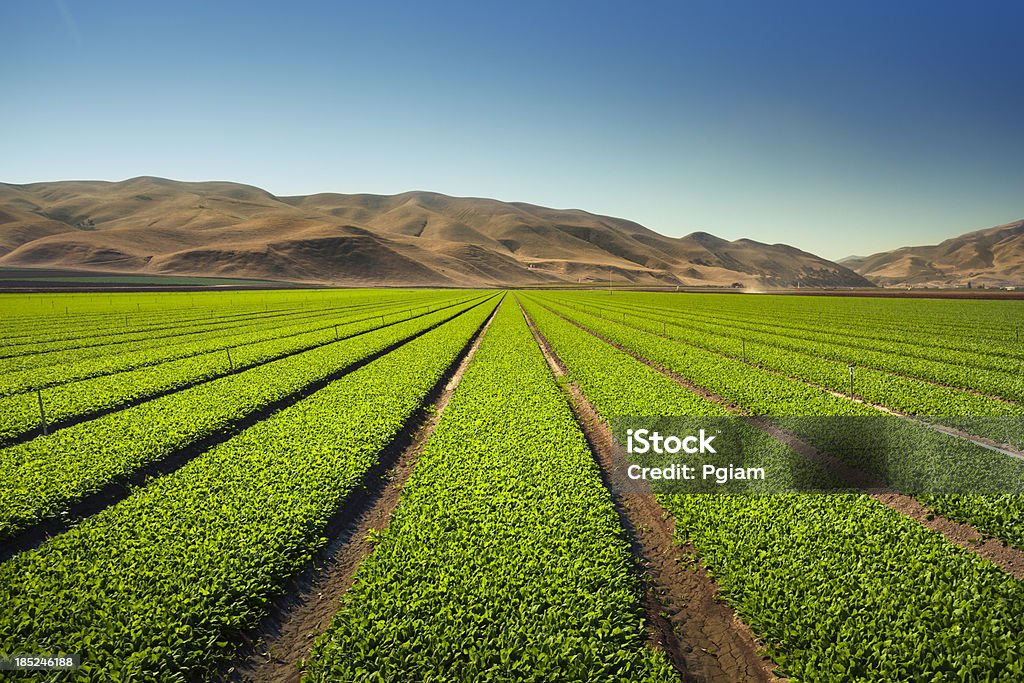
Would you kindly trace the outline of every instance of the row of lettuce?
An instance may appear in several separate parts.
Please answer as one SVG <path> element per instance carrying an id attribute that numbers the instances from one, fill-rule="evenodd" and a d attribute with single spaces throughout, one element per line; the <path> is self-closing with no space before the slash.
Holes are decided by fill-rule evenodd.
<path id="1" fill-rule="evenodd" d="M 11 344 L 0 348 L 0 371 L 8 373 L 70 363 L 80 363 L 85 360 L 162 349 L 169 351 L 183 341 L 201 341 L 266 329 L 311 317 L 317 314 L 345 307 L 346 302 L 339 302 L 339 306 L 311 311 L 307 310 L 271 311 L 251 311 L 246 317 L 233 314 L 183 321 L 175 320 L 172 315 L 164 327 L 142 326 L 138 328 L 128 328 L 114 324 L 105 324 L 102 328 L 78 331 L 77 336 L 69 339 L 52 338 L 41 342 Z"/>
<path id="2" fill-rule="evenodd" d="M 1018 635 L 1024 625 L 1024 585 L 985 560 L 958 547 L 870 497 L 856 494 L 782 495 L 663 495 L 658 499 L 675 517 L 679 543 L 691 542 L 721 589 L 724 597 L 759 636 L 783 674 L 800 681 L 1020 680 L 1024 673 L 1024 645 Z M 525 307 L 577 383 L 606 421 L 624 416 L 668 414 L 721 415 L 723 407 L 700 396 L 555 314 L 531 298 Z M 732 377 L 729 367 L 689 357 L 688 375 L 706 371 L 699 379 L 710 382 L 713 374 L 721 377 L 717 390 L 757 391 L 757 378 Z M 765 447 L 765 461 L 782 458 L 811 471 L 805 479 L 827 481 L 828 475 L 779 444 Z"/>
<path id="3" fill-rule="evenodd" d="M 984 349 L 975 350 L 930 348 L 921 343 L 926 337 L 918 331 L 912 336 L 920 342 L 855 338 L 842 328 L 786 329 L 784 321 L 764 320 L 764 312 L 751 311 L 751 318 L 746 320 L 722 320 L 701 310 L 657 308 L 624 297 L 626 301 L 614 299 L 572 303 L 588 311 L 619 319 L 624 315 L 629 324 L 734 357 L 739 357 L 814 381 L 839 391 L 849 391 L 848 365 L 856 366 L 855 393 L 876 402 L 909 400 L 906 406 L 893 403 L 892 407 L 935 416 L 944 408 L 957 410 L 962 414 L 1022 414 L 1022 408 L 998 399 L 1021 400 L 1024 396 L 1024 361 Z"/>
<path id="4" fill-rule="evenodd" d="M 313 321 L 278 328 L 247 332 L 242 339 L 218 339 L 211 342 L 182 342 L 175 346 L 157 349 L 152 357 L 141 352 L 109 357 L 102 362 L 108 367 L 97 375 L 34 392 L 17 394 L 0 398 L 0 444 L 9 443 L 41 431 L 44 420 L 48 425 L 60 425 L 89 418 L 98 413 L 145 400 L 261 365 L 277 359 L 307 351 L 406 320 L 451 308 L 482 295 L 464 293 L 458 296 L 432 297 L 415 308 L 405 300 L 374 306 L 371 310 L 338 311 Z M 67 373 L 87 373 L 98 364 L 88 361 L 70 365 Z"/>
<path id="5" fill-rule="evenodd" d="M 639 601 L 641 588 L 627 538 L 584 437 L 515 303 L 506 300 L 456 391 L 405 488 L 389 526 L 381 534 L 374 552 L 360 567 L 354 585 L 329 629 L 316 643 L 306 681 L 678 681 L 663 655 L 647 646 Z"/>
<path id="6" fill-rule="evenodd" d="M 0 476 L 6 484 L 0 488 L 0 538 L 11 536 L 47 518 L 61 515 L 72 503 L 152 463 L 156 463 L 208 439 L 226 435 L 283 403 L 290 402 L 369 358 L 441 324 L 469 309 L 480 308 L 485 299 L 477 298 L 441 310 L 292 355 L 209 381 L 0 450 Z"/>
<path id="7" fill-rule="evenodd" d="M 0 565 L 0 582 L 9 597 L 0 609 L 0 651 L 81 651 L 87 655 L 76 680 L 194 680 L 212 677 L 235 654 L 238 641 L 266 615 L 270 602 L 323 544 L 328 522 L 490 316 L 498 299 L 464 299 L 451 307 L 269 362 L 0 451 L 0 473 L 16 484 L 0 494 L 0 529 L 9 536 L 61 511 L 91 491 L 218 434 L 227 439 L 69 531 Z M 664 657 L 648 645 L 639 600 L 642 588 L 630 546 L 587 445 L 518 308 L 506 297 L 405 487 L 397 510 L 307 663 L 306 681 L 509 680 L 679 680 Z M 780 496 L 660 496 L 660 503 L 675 516 L 679 543 L 692 542 L 728 601 L 759 636 L 783 674 L 804 681 L 1020 680 L 1024 675 L 1024 584 L 865 495 Z M 522 297 L 527 312 L 601 416 L 610 422 L 627 415 L 727 416 L 739 409 L 769 415 L 876 415 L 878 411 L 763 369 L 565 305 L 547 294 Z M 765 461 L 790 477 L 765 482 L 763 492 L 836 486 L 834 478 L 761 430 L 748 429 Z M 564 319 L 564 315 L 731 403 L 724 408 Z M 1021 523 L 990 497 L 977 497 L 1009 521 L 988 523 L 1012 540 Z M 818 445 L 842 454 L 843 435 L 828 433 Z M 965 501 L 967 517 L 981 515 L 969 496 L 941 498 Z M 268 416 L 263 413 L 281 402 L 293 404 Z"/>
<path id="8" fill-rule="evenodd" d="M 250 308 L 239 310 L 210 310 L 200 313 L 170 307 L 148 315 L 125 313 L 93 320 L 87 323 L 43 314 L 33 321 L 34 330 L 30 333 L 13 323 L 0 338 L 0 362 L 4 370 L 18 369 L 47 364 L 53 358 L 96 355 L 98 347 L 107 346 L 129 350 L 146 348 L 165 340 L 223 330 L 227 331 L 300 316 L 368 300 L 363 297 L 348 295 L 316 307 Z M 5 308 L 9 306 L 9 300 L 5 299 Z"/>
<path id="9" fill-rule="evenodd" d="M 517 308 L 508 302 L 499 310 L 405 489 L 396 512 L 308 664 L 307 680 L 458 680 L 677 681 L 666 658 L 647 644 L 640 598 L 642 587 L 628 540 L 584 438 Z M 79 651 L 86 654 L 74 680 L 193 680 L 214 677 L 236 652 L 239 634 L 249 631 L 266 615 L 271 601 L 322 545 L 329 518 L 361 482 L 383 448 L 401 431 L 495 308 L 493 298 L 409 342 L 248 429 L 67 532 L 0 565 L 0 581 L 10 598 L 0 608 L 0 647 L 10 651 Z"/>
<path id="10" fill-rule="evenodd" d="M 107 331 L 78 341 L 74 347 L 48 351 L 21 351 L 0 359 L 0 396 L 48 387 L 202 354 L 303 332 L 331 330 L 339 318 L 357 320 L 385 314 L 394 320 L 397 314 L 407 315 L 417 305 L 421 310 L 435 301 L 451 297 L 452 293 L 433 292 L 419 297 L 408 293 L 389 296 L 379 303 L 366 301 L 361 298 L 340 298 L 327 307 L 279 312 L 259 312 L 247 318 L 217 319 L 195 325 L 129 334 Z"/>
<path id="11" fill-rule="evenodd" d="M 473 307 L 203 453 L 172 474 L 151 481 L 123 501 L 96 514 L 65 533 L 0 565 L 0 582 L 6 596 L 0 608 L 0 650 L 7 652 L 83 652 L 83 667 L 72 675 L 73 680 L 210 680 L 239 645 L 239 635 L 254 628 L 267 613 L 272 599 L 325 542 L 325 528 L 344 500 L 360 486 L 381 452 L 408 424 L 494 310 L 496 297 Z M 357 355 L 349 354 L 346 359 L 320 359 L 328 363 L 349 362 Z M 389 343 L 378 337 L 376 346 Z"/>
<path id="12" fill-rule="evenodd" d="M 729 295 L 634 293 L 617 292 L 610 300 L 606 294 L 580 293 L 566 296 L 581 303 L 601 299 L 663 310 L 690 313 L 720 324 L 747 325 L 772 321 L 763 329 L 798 334 L 824 334 L 854 343 L 879 342 L 884 344 L 901 343 L 916 356 L 934 349 L 1003 356 L 1018 362 L 1024 360 L 1024 351 L 1017 336 L 1024 306 L 1021 301 L 983 301 L 915 300 L 844 297 L 801 297 L 762 295 L 747 297 Z"/>
<path id="13" fill-rule="evenodd" d="M 300 314 L 358 302 L 373 304 L 397 295 L 416 295 L 412 290 L 358 290 L 267 290 L 244 292 L 207 291 L 203 292 L 157 292 L 5 295 L 2 306 L 6 325 L 0 333 L 0 358 L 21 354 L 93 346 L 99 339 L 114 343 L 121 341 L 143 341 L 152 336 L 171 336 L 184 329 L 200 330 L 259 318 Z M 83 304 L 95 309 L 90 312 L 82 312 Z"/>
<path id="14" fill-rule="evenodd" d="M 780 416 L 777 420 L 806 441 L 904 492 L 914 494 L 940 512 L 1024 549 L 1024 459 L 937 431 L 924 424 L 890 416 L 870 406 L 858 403 L 793 377 L 709 350 L 701 343 L 687 343 L 636 327 L 627 316 L 627 322 L 573 308 L 547 295 L 541 299 L 544 305 L 644 358 L 680 374 L 698 386 L 755 415 Z M 1022 419 L 963 418 L 960 425 L 979 424 L 1006 432 L 1020 430 Z M 826 420 L 791 419 L 795 416 L 828 416 Z M 864 440 L 874 432 L 880 437 L 869 443 Z"/>

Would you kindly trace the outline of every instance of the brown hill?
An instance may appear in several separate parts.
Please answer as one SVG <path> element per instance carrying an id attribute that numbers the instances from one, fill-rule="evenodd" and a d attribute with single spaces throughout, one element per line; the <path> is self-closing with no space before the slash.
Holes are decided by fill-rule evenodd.
<path id="1" fill-rule="evenodd" d="M 1024 220 L 964 234 L 944 241 L 937 245 L 906 247 L 861 258 L 846 259 L 841 262 L 881 286 L 937 286 L 942 287 L 974 285 L 995 286 L 1024 286 Z"/>
<path id="2" fill-rule="evenodd" d="M 248 277 L 319 283 L 478 286 L 617 281 L 640 284 L 727 285 L 738 282 L 751 287 L 809 287 L 871 286 L 849 269 L 786 245 L 769 245 L 743 239 L 730 242 L 701 232 L 681 238 L 668 238 L 635 223 L 576 210 L 560 210 L 488 199 L 450 197 L 429 192 L 410 192 L 392 196 L 327 194 L 278 198 L 257 187 L 225 182 L 191 183 L 142 176 L 122 182 L 72 181 L 22 185 L 0 184 L 0 266 L 55 267 L 138 273 Z"/>

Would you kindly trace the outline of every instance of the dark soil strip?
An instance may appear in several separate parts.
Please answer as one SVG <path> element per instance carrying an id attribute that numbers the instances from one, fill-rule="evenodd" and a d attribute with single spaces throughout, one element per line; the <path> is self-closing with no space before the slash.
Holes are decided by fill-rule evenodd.
<path id="1" fill-rule="evenodd" d="M 467 303 L 467 300 L 451 304 L 365 330 L 333 339 L 313 343 L 300 349 L 285 352 L 271 358 L 246 365 L 235 366 L 233 370 L 176 387 L 158 391 L 120 404 L 78 415 L 48 424 L 47 428 L 49 433 L 139 405 L 187 389 L 205 384 L 229 375 L 238 373 L 325 346 L 354 338 L 449 308 Z M 4 440 L 0 440 L 0 449 L 28 442 L 43 434 L 41 426 Z M 295 336 L 318 330 L 308 330 L 291 336 Z M 350 324 L 366 320 L 366 319 L 345 323 Z M 140 366 L 134 370 L 154 366 Z M 373 319 L 380 316 L 371 316 L 367 319 Z M 321 329 L 332 329 L 332 325 Z"/>
<path id="2" fill-rule="evenodd" d="M 565 385 L 573 411 L 600 466 L 603 481 L 611 493 L 622 524 L 630 537 L 633 551 L 644 574 L 645 590 L 642 602 L 646 615 L 650 644 L 666 653 L 683 682 L 712 681 L 726 683 L 746 681 L 776 681 L 771 660 L 761 655 L 754 634 L 719 597 L 718 588 L 701 565 L 691 545 L 681 546 L 675 543 L 675 521 L 651 493 L 624 493 L 609 473 L 626 469 L 623 457 L 615 448 L 611 431 L 575 383 L 568 381 Z M 566 369 L 527 314 L 522 311 L 555 377 L 566 377 Z"/>
<path id="3" fill-rule="evenodd" d="M 131 495 L 134 488 L 144 486 L 149 478 L 165 476 L 178 470 L 197 456 L 279 411 L 309 396 L 332 382 L 345 376 L 463 314 L 463 311 L 415 333 L 300 389 L 237 421 L 228 428 L 216 432 L 169 454 L 160 460 L 143 466 L 131 474 L 111 481 L 97 491 L 69 504 L 57 517 L 49 517 L 0 542 L 0 562 L 5 561 L 16 554 L 37 547 L 49 539 L 66 531 L 82 520 L 118 503 Z M 480 302 L 468 310 L 484 304 Z"/>
<path id="4" fill-rule="evenodd" d="M 376 464 L 364 477 L 363 486 L 355 489 L 336 512 L 324 533 L 330 540 L 306 570 L 289 582 L 282 597 L 273 602 L 270 612 L 251 639 L 247 637 L 236 665 L 222 670 L 221 681 L 252 683 L 297 683 L 301 676 L 301 661 L 309 656 L 313 640 L 327 628 L 337 611 L 340 598 L 351 587 L 358 566 L 374 547 L 366 539 L 368 531 L 385 529 L 397 505 L 402 489 L 482 340 L 494 316 L 493 312 L 423 401 L 421 409 L 409 418 L 399 435 L 380 456 Z"/>
<path id="5" fill-rule="evenodd" d="M 834 456 L 819 451 L 796 436 L 771 423 L 770 418 L 750 416 L 746 411 L 654 362 L 582 325 L 551 311 L 573 325 L 667 376 L 686 388 L 731 410 L 748 415 L 752 425 L 768 433 L 843 482 L 872 495 L 874 499 L 944 536 L 949 542 L 974 553 L 998 566 L 1004 571 L 1018 579 L 1024 580 L 1024 551 L 1008 545 L 997 539 L 986 536 L 970 525 L 952 520 L 931 510 L 913 497 L 893 491 L 884 481 L 848 465 Z"/>
<path id="6" fill-rule="evenodd" d="M 876 500 L 908 517 L 912 518 L 928 528 L 941 534 L 949 541 L 990 561 L 1018 580 L 1024 580 L 1024 551 L 1011 547 L 996 539 L 984 536 L 972 526 L 954 521 L 934 512 L 912 497 L 896 493 L 882 493 L 872 495 Z"/>

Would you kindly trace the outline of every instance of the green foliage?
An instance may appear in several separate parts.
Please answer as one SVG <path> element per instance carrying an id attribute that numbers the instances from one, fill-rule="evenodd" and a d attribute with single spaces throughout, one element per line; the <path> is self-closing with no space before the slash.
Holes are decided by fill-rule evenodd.
<path id="1" fill-rule="evenodd" d="M 675 516 L 678 541 L 692 543 L 727 600 L 763 640 L 770 655 L 794 681 L 1019 681 L 1024 671 L 1024 583 L 865 495 L 679 495 L 658 497 L 663 506 Z M 826 414 L 838 399 L 822 392 L 807 393 L 795 382 L 791 394 L 779 376 L 694 348 L 658 338 L 607 319 L 570 309 L 571 317 L 722 396 L 767 414 Z M 535 299 L 548 304 L 561 298 L 547 294 L 533 297 L 527 307 L 573 377 L 607 420 L 620 415 L 656 415 L 671 405 L 670 387 L 647 367 L 545 310 Z M 715 415 L 722 409 L 673 383 L 680 414 Z M 866 414 L 867 409 L 852 408 L 846 412 Z"/>
<path id="2" fill-rule="evenodd" d="M 853 424 L 827 435 L 801 429 L 809 423 L 791 419 L 786 425 L 807 441 L 859 468 L 886 479 L 891 486 L 914 493 L 914 481 L 925 456 L 936 460 L 924 466 L 932 468 L 944 467 L 963 484 L 979 477 L 983 484 L 977 490 L 1009 493 L 1019 488 L 1024 472 L 1024 465 L 1019 459 L 989 451 L 966 441 L 945 436 L 909 421 L 900 426 L 876 408 L 856 403 L 805 383 L 807 377 L 823 380 L 814 368 L 825 362 L 803 355 L 798 363 L 786 361 L 780 351 L 767 347 L 759 351 L 757 367 L 706 348 L 718 344 L 712 328 L 694 333 L 687 327 L 670 327 L 677 339 L 660 337 L 660 325 L 650 332 L 643 330 L 642 315 L 629 313 L 624 323 L 606 313 L 604 299 L 594 298 L 600 305 L 576 308 L 547 293 L 541 303 L 682 376 L 697 385 L 756 414 L 776 416 L 874 416 L 884 424 L 888 446 L 884 463 L 864 458 L 862 434 Z M 921 498 L 952 518 L 975 525 L 980 529 L 1024 549 L 1024 495 L 999 495 L 994 498 L 968 495 L 929 495 Z M 901 397 L 888 403 L 905 408 L 923 395 L 927 397 L 911 412 L 941 415 L 971 414 L 972 402 L 998 403 L 993 399 L 979 397 L 969 393 L 918 382 L 913 391 L 904 386 L 909 380 L 892 375 L 885 376 L 897 385 L 891 395 Z M 940 419 L 966 429 L 980 426 L 982 434 L 1024 437 L 1024 419 L 967 417 Z M 748 302 L 772 299 L 731 296 L 747 301 L 748 314 L 756 320 L 765 313 Z M 857 382 L 871 383 L 871 375 L 858 368 Z M 1003 404 L 1003 414 L 1022 410 L 1009 404 Z M 946 395 L 953 392 L 960 401 L 946 401 Z M 833 303 L 842 309 L 844 299 Z M 660 413 L 652 406 L 647 414 Z M 1013 486 L 1000 486 L 1008 480 Z"/>
<path id="3" fill-rule="evenodd" d="M 95 491 L 113 479 L 130 474 L 141 467 L 219 431 L 230 428 L 237 421 L 392 344 L 444 320 L 475 304 L 463 304 L 453 309 L 446 309 L 258 366 L 85 422 L 0 451 L 0 478 L 6 484 L 0 488 L 0 539 L 28 526 L 43 518 L 57 514 L 71 502 Z"/>
<path id="4" fill-rule="evenodd" d="M 613 320 L 622 320 L 616 315 L 626 311 L 625 323 L 631 327 L 664 335 L 678 342 L 734 358 L 744 358 L 760 366 L 815 383 L 841 393 L 849 393 L 849 365 L 856 366 L 854 392 L 860 398 L 911 414 L 931 416 L 1024 416 L 1024 406 L 998 399 L 1024 397 L 1024 360 L 1018 357 L 1023 348 L 996 344 L 983 345 L 957 336 L 955 341 L 973 350 L 933 346 L 932 328 L 888 332 L 885 338 L 876 329 L 864 330 L 833 318 L 826 329 L 818 322 L 799 328 L 773 314 L 770 299 L 762 299 L 767 305 L 748 311 L 745 319 L 738 310 L 727 318 L 702 310 L 652 308 L 637 301 L 608 302 L 600 298 L 598 306 L 586 305 L 582 310 Z M 992 436 L 1024 444 L 1024 433 L 1000 430 Z M 974 428 L 997 427 L 1011 422 L 975 421 Z M 880 301 L 872 316 L 872 323 L 885 311 L 885 303 Z M 844 300 L 832 301 L 836 309 L 844 308 Z M 944 310 L 945 315 L 960 315 L 960 311 Z"/>
<path id="5" fill-rule="evenodd" d="M 372 555 L 360 567 L 355 584 L 327 633 L 316 642 L 307 681 L 668 681 L 674 677 L 664 657 L 647 647 L 639 603 L 640 587 L 625 535 L 591 454 L 515 303 L 506 299 L 406 485 L 393 518 Z"/>
<path id="6" fill-rule="evenodd" d="M 83 669 L 52 680 L 209 680 L 269 609 L 270 602 L 323 544 L 326 525 L 493 307 L 471 305 L 482 293 L 356 290 L 280 292 L 19 295 L 0 298 L 0 442 L 36 426 L 35 388 L 42 387 L 51 421 L 81 416 L 167 391 L 176 392 L 0 451 L 0 537 L 62 512 L 74 500 L 265 409 L 270 403 L 461 311 L 458 317 L 204 452 L 174 474 L 150 480 L 125 499 L 39 547 L 0 564 L 0 651 L 83 652 Z M 669 681 L 675 677 L 664 657 L 646 644 L 637 568 L 607 490 L 562 394 L 513 301 L 507 299 L 425 450 L 389 526 L 366 537 L 374 547 L 328 631 L 316 641 L 308 681 Z M 728 411 L 562 319 L 561 313 L 738 407 L 782 421 L 795 416 L 873 416 L 879 411 L 833 394 L 849 392 L 848 364 L 856 364 L 855 393 L 870 401 L 1004 441 L 1024 444 L 1024 430 L 990 418 L 1024 413 L 1024 347 L 1014 336 L 1024 305 L 1018 302 L 954 302 L 728 295 L 536 292 L 522 299 L 536 323 L 605 421 L 628 415 L 722 416 Z M 730 605 L 752 627 L 773 659 L 795 681 L 1024 681 L 1024 584 L 865 495 L 665 495 L 659 501 L 676 519 L 678 541 L 692 543 Z M 1024 496 L 919 496 L 934 509 L 1024 548 Z M 911 488 L 921 459 L 940 449 L 951 462 L 979 456 L 958 440 L 910 424 L 888 436 L 897 458 L 886 462 L 889 481 Z M 797 454 L 764 434 L 753 434 L 764 457 L 793 471 L 780 490 L 825 478 Z M 839 429 L 800 436 L 870 472 L 879 464 L 854 448 L 863 433 Z M 972 477 L 1019 477 L 1018 464 L 992 456 Z M 225 374 L 224 346 L 232 346 L 235 374 Z"/>
<path id="7" fill-rule="evenodd" d="M 412 300 L 407 293 L 404 297 L 390 296 L 381 304 L 343 297 L 328 308 L 280 312 L 251 311 L 254 323 L 236 313 L 177 328 L 173 319 L 165 322 L 170 327 L 148 328 L 141 332 L 110 332 L 107 325 L 94 330 L 95 336 L 76 337 L 64 343 L 77 345 L 64 351 L 37 351 L 38 344 L 12 344 L 0 348 L 0 353 L 13 354 L 0 358 L 0 394 L 8 393 L 0 399 L 0 444 L 39 426 L 40 418 L 35 390 L 41 388 L 48 422 L 54 423 L 189 386 L 334 341 L 336 324 L 341 338 L 365 332 L 381 325 L 381 314 L 405 313 L 414 302 L 420 313 L 465 301 L 470 295 L 433 294 Z M 225 349 L 230 347 L 233 361 L 229 364 Z"/>
<path id="8" fill-rule="evenodd" d="M 326 523 L 447 369 L 497 302 L 476 308 L 337 381 L 205 453 L 175 473 L 152 481 L 123 501 L 30 552 L 22 553 L 0 566 L 0 581 L 5 599 L 0 602 L 0 651 L 72 651 L 84 653 L 85 667 L 72 678 L 83 681 L 144 680 L 211 680 L 212 673 L 234 650 L 239 632 L 253 628 L 268 611 L 269 601 L 322 544 Z"/>
<path id="9" fill-rule="evenodd" d="M 768 644 L 767 652 L 787 674 L 800 681 L 889 681 L 954 680 L 1019 681 L 1024 673 L 1024 585 L 968 551 L 961 550 L 919 524 L 863 495 L 801 495 L 781 496 L 674 496 L 661 502 L 674 513 L 680 533 L 693 542 L 721 588 L 724 597 Z"/>

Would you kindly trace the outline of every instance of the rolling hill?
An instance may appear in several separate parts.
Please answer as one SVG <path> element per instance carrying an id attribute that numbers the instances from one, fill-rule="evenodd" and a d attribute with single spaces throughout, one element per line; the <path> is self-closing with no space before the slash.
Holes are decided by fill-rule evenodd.
<path id="1" fill-rule="evenodd" d="M 944 241 L 937 245 L 905 247 L 868 256 L 841 260 L 842 264 L 853 269 L 876 284 L 884 286 L 946 287 L 965 286 L 970 283 L 974 286 L 1024 286 L 1024 219 L 991 228 L 967 233 Z"/>
<path id="2" fill-rule="evenodd" d="M 618 281 L 646 285 L 731 285 L 738 282 L 748 287 L 859 287 L 871 284 L 847 268 L 786 245 L 770 245 L 744 239 L 728 241 L 700 231 L 681 238 L 666 237 L 633 222 L 574 210 L 560 210 L 488 199 L 451 197 L 430 192 L 411 192 L 390 196 L 362 194 L 322 194 L 278 197 L 256 187 L 228 182 L 182 182 L 141 176 L 124 182 L 66 181 L 20 185 L 0 184 L 0 266 L 62 268 L 135 273 L 259 278 L 324 284 L 486 286 Z"/>

